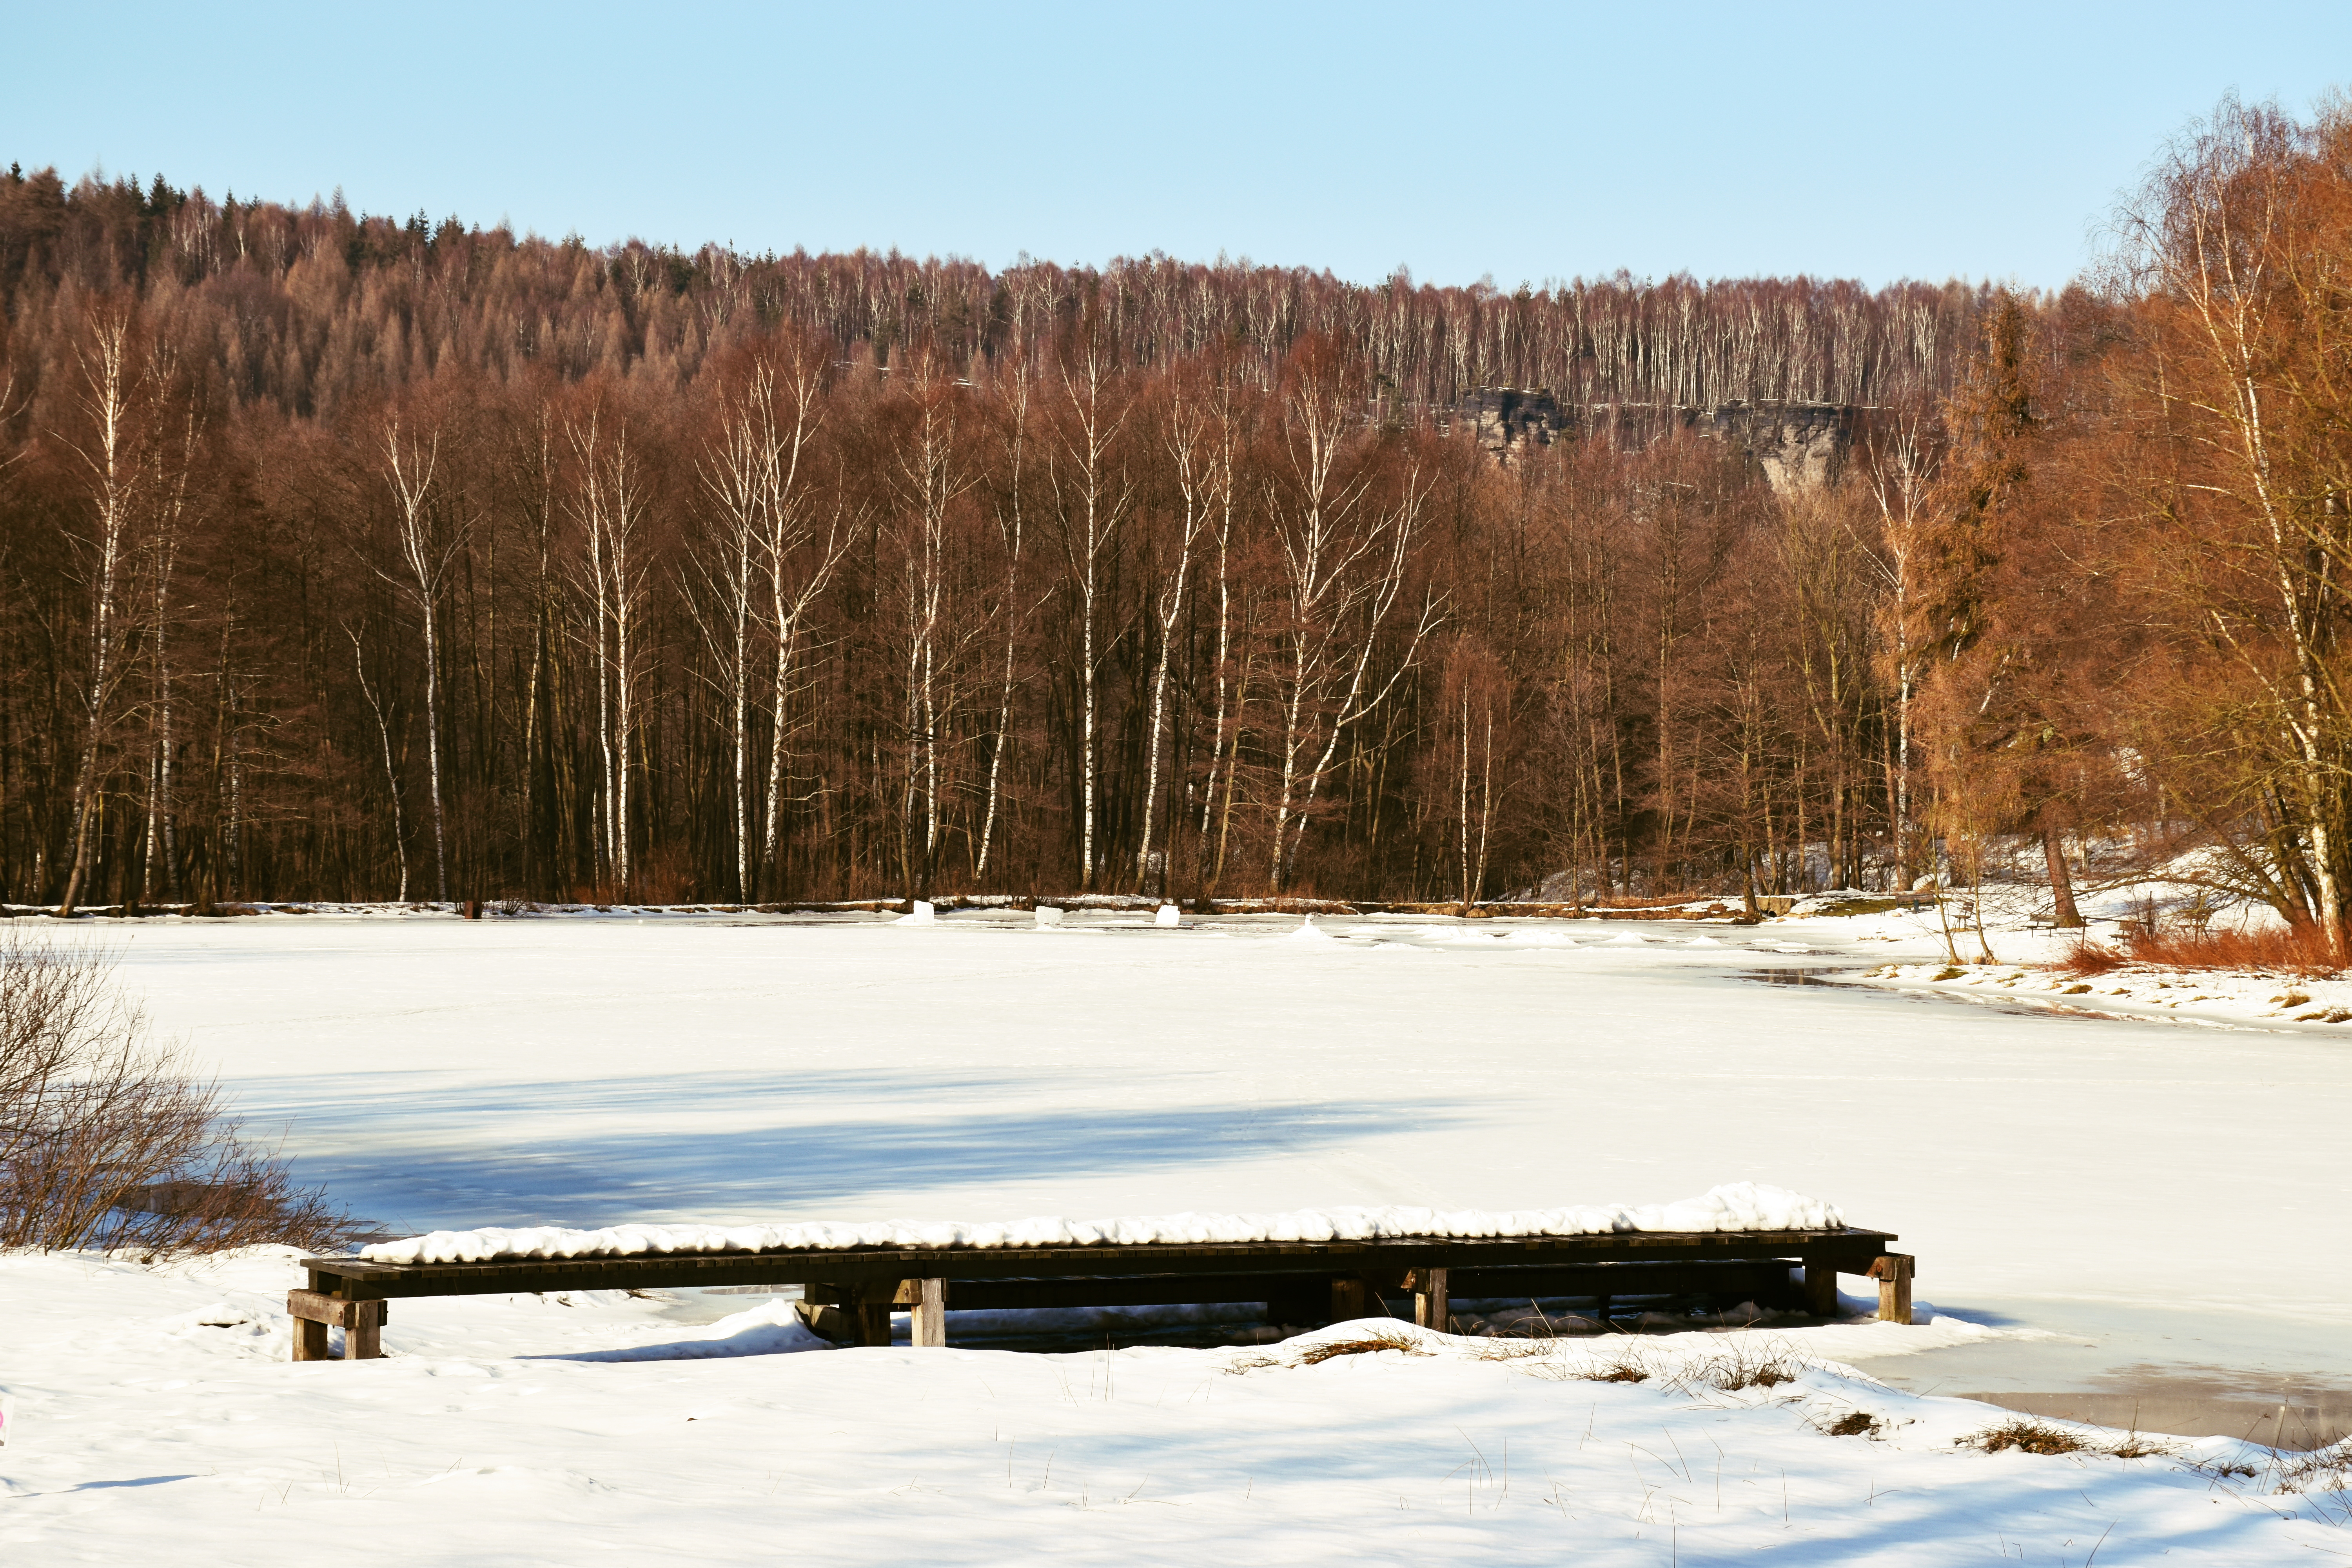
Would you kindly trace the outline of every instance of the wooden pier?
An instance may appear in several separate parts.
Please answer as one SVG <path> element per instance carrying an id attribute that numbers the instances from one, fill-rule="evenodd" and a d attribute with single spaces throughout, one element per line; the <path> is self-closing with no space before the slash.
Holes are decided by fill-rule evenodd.
<path id="1" fill-rule="evenodd" d="M 344 1326 L 352 1359 L 378 1356 L 389 1301 L 433 1297 L 587 1290 L 802 1285 L 814 1317 L 832 1310 L 837 1336 L 854 1344 L 888 1345 L 892 1311 L 909 1310 L 916 1346 L 945 1345 L 948 1310 L 1265 1301 L 1269 1321 L 1303 1329 L 1385 1312 L 1385 1297 L 1412 1297 L 1413 1321 L 1441 1331 L 1452 1325 L 1451 1300 L 1597 1299 L 1605 1321 L 1612 1300 L 1654 1297 L 1728 1299 L 1834 1315 L 1839 1273 L 1878 1280 L 1882 1320 L 1909 1321 L 1913 1259 L 1890 1250 L 1895 1233 L 1850 1227 L 1833 1230 L 1764 1232 L 1620 1232 L 1601 1235 L 1221 1243 L 1092 1244 L 1024 1247 L 855 1248 L 398 1264 L 346 1257 L 307 1257 L 310 1288 L 289 1293 L 289 1310 L 298 1321 L 295 1360 L 327 1359 L 329 1325 Z"/>

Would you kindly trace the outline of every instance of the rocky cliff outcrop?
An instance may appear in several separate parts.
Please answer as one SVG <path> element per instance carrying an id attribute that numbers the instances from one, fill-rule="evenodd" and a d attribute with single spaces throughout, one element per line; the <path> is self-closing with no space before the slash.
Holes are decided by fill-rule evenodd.
<path id="1" fill-rule="evenodd" d="M 1529 449 L 1574 437 L 1604 436 L 1623 445 L 1640 446 L 1677 428 L 1738 444 L 1778 492 L 1785 493 L 1822 484 L 1833 478 L 1851 446 L 1861 410 L 1854 405 L 1811 403 L 1761 404 L 1733 402 L 1703 408 L 1654 404 L 1562 404 L 1545 389 L 1490 388 L 1476 392 L 1454 405 L 1443 424 L 1466 432 L 1500 463 L 1507 465 Z"/>

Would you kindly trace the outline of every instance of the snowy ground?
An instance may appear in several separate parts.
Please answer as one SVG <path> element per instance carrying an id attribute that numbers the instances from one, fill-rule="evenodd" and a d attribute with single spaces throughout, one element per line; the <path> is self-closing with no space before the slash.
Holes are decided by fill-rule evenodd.
<path id="1" fill-rule="evenodd" d="M 1824 1196 L 1916 1254 L 1936 1325 L 1829 1327 L 1644 1342 L 1685 1361 L 1759 1338 L 1920 1391 L 2210 1386 L 2248 1395 L 2352 1390 L 2352 1239 L 2341 1131 L 2352 1105 L 2352 1028 L 2247 1016 L 2192 1029 L 2052 1012 L 2065 998 L 1909 978 L 1843 984 L 1884 964 L 1938 967 L 1931 921 L 1898 914 L 1731 926 L 1491 921 L 1234 919 L 1154 930 L 1147 916 L 1072 914 L 1061 931 L 973 911 L 910 928 L 875 919 L 268 917 L 109 927 L 163 1029 L 184 1037 L 314 1179 L 388 1228 L 1232 1211 L 1396 1205 L 1462 1209 L 1665 1201 L 1745 1178 Z M 1595 1384 L 1548 1366 L 1477 1360 L 1475 1342 L 1227 1373 L 1244 1349 L 1150 1349 L 1048 1357 L 972 1350 L 740 1354 L 793 1343 L 770 1302 L 736 1298 L 400 1302 L 379 1363 L 287 1363 L 283 1259 L 253 1258 L 171 1275 L 87 1259 L 0 1259 L 0 1550 L 21 1561 L 275 1562 L 310 1553 L 320 1531 L 368 1561 L 539 1563 L 615 1548 L 657 1558 L 999 1561 L 1042 1547 L 1099 1562 L 1514 1560 L 1572 1551 L 1599 1562 L 2030 1560 L 2251 1563 L 2352 1552 L 2352 1531 L 2314 1522 L 2312 1501 L 2182 1468 L 2230 1446 L 2135 1460 L 1955 1450 L 2000 1413 L 1830 1369 L 1778 1389 L 1722 1393 L 1696 1375 Z M 1826 1412 L 1863 1407 L 1885 1424 L 1874 1436 L 1825 1436 Z M 1996 955 L 2023 961 L 2038 938 L 1995 936 Z"/>

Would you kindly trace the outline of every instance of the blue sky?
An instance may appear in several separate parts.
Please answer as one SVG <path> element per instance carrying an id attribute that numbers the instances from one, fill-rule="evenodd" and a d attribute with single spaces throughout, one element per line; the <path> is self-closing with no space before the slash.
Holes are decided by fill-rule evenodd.
<path id="1" fill-rule="evenodd" d="M 1222 5 L 1103 6 L 469 5 L 18 5 L 5 29 L 16 58 L 0 100 L 0 158 L 78 174 L 96 167 L 293 201 L 342 187 L 352 206 L 614 240 L 730 241 L 748 250 L 876 247 L 1005 263 L 1021 252 L 1072 263 L 1153 251 L 1313 266 L 1369 281 L 1400 265 L 1441 284 L 1669 272 L 1998 279 L 2055 286 L 2087 261 L 2098 222 L 2166 137 L 2231 89 L 2303 111 L 2352 72 L 2352 5 L 1464 6 Z"/>

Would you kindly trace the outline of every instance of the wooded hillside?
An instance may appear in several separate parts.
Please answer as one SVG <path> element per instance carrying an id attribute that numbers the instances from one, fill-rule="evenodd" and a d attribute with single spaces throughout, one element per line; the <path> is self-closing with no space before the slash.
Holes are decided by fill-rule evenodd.
<path id="1" fill-rule="evenodd" d="M 2040 836 L 2054 871 L 2093 835 L 2160 852 L 2215 845 L 2214 875 L 2303 917 L 2336 921 L 2347 889 L 2341 625 L 2346 405 L 2337 327 L 2352 129 L 2231 106 L 2181 143 L 2131 210 L 2112 273 L 2054 297 L 1916 284 L 1611 279 L 1505 293 L 1150 258 L 1096 268 L 581 245 L 441 224 L 10 171 L 0 203 L 0 900 L 54 906 L 265 898 L 803 899 L 976 889 L 1476 898 L 1558 878 L 1588 893 L 1894 884 L 1975 863 L 2002 836 Z M 1757 407 L 1805 405 L 1824 460 L 1793 476 L 1748 438 Z M 1558 428 L 1498 439 L 1468 413 L 1478 394 L 1546 388 Z"/>

